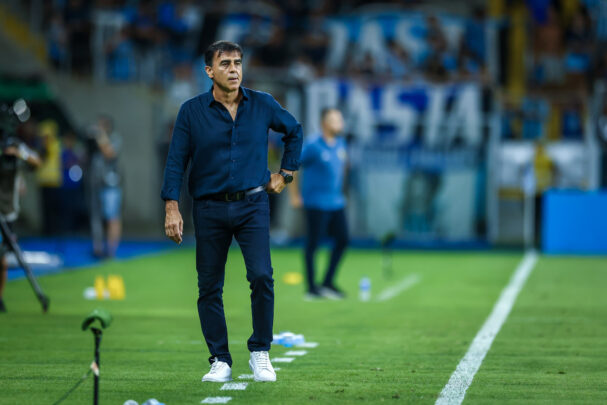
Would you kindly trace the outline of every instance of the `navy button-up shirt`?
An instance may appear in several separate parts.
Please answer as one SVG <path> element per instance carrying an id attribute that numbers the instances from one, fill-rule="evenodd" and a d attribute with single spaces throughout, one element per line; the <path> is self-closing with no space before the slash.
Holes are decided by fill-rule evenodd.
<path id="1" fill-rule="evenodd" d="M 161 196 L 163 200 L 179 200 L 182 179 L 188 163 L 191 159 L 191 170 L 189 180 L 189 192 L 195 198 L 221 192 L 233 192 L 250 189 L 268 183 L 270 178 L 268 167 L 268 129 L 283 133 L 284 151 L 281 167 L 288 170 L 295 170 L 299 169 L 303 134 L 302 127 L 290 113 L 280 106 L 270 94 L 240 87 L 242 97 L 239 104 L 235 120 L 221 103 L 215 100 L 211 90 L 187 101 L 182 105 L 176 120 L 167 160 Z"/>

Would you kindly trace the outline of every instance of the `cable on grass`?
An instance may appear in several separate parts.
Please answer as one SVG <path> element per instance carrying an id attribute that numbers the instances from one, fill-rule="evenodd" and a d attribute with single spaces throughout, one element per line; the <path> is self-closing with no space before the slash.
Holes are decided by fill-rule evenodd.
<path id="1" fill-rule="evenodd" d="M 61 403 L 63 401 L 77 389 L 82 382 L 86 380 L 93 371 L 93 368 L 89 368 L 89 370 L 81 377 L 79 381 L 77 381 L 75 385 L 66 392 L 60 399 L 56 401 L 53 405 L 57 405 Z"/>

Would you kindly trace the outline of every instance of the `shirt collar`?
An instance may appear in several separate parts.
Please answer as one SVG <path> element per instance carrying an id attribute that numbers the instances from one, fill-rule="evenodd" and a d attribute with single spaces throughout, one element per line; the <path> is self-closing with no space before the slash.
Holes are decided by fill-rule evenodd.
<path id="1" fill-rule="evenodd" d="M 209 107 L 210 106 L 217 100 L 214 99 L 213 92 L 213 85 L 210 90 L 206 93 L 206 103 Z M 242 95 L 243 100 L 248 100 L 249 98 L 248 89 L 240 85 L 239 90 Z"/>
<path id="2" fill-rule="evenodd" d="M 324 146 L 330 149 L 332 149 L 336 148 L 339 144 L 340 140 L 340 136 L 336 136 L 334 139 L 335 142 L 333 144 L 329 144 L 325 138 L 324 137 L 322 133 L 319 134 L 320 141 Z"/>

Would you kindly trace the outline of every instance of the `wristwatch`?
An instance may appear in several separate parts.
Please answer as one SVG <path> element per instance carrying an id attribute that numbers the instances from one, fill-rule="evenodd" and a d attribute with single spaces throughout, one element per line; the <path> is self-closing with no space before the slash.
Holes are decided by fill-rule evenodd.
<path id="1" fill-rule="evenodd" d="M 278 174 L 279 174 L 284 177 L 285 184 L 288 184 L 292 182 L 293 180 L 293 175 L 290 174 L 282 170 L 280 170 Z"/>

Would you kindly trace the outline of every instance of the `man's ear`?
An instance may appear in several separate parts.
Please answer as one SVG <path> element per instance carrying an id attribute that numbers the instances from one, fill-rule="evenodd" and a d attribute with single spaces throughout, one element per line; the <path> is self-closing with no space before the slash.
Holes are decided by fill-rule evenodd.
<path id="1" fill-rule="evenodd" d="M 209 78 L 212 79 L 213 79 L 214 73 L 212 67 L 208 66 L 205 66 L 205 71 Z"/>

